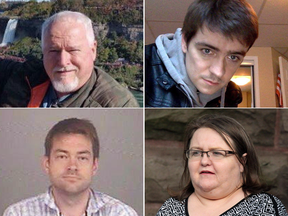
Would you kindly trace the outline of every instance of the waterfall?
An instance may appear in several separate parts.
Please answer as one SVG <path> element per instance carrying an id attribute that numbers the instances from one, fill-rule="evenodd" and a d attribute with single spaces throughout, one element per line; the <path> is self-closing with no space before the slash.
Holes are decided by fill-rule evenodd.
<path id="1" fill-rule="evenodd" d="M 9 19 L 9 20 L 6 27 L 2 42 L 0 45 L 1 46 L 6 46 L 8 43 L 12 43 L 14 40 L 17 24 L 18 20 L 16 19 Z"/>

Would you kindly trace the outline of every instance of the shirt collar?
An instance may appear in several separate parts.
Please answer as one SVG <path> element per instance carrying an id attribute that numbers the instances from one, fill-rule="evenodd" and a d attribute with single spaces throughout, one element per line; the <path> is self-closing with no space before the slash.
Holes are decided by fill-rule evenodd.
<path id="1" fill-rule="evenodd" d="M 105 201 L 102 197 L 98 195 L 91 189 L 89 191 L 89 198 L 88 205 L 86 211 L 88 215 L 90 215 L 97 212 L 105 205 Z M 45 195 L 44 199 L 44 203 L 51 209 L 55 210 L 57 213 L 57 215 L 60 215 L 60 211 L 55 202 L 55 200 L 52 194 L 52 190 L 51 186 L 50 186 Z"/>
<path id="2" fill-rule="evenodd" d="M 56 105 L 61 102 L 65 100 L 69 95 L 70 97 L 70 94 L 63 96 L 59 98 L 58 98 L 54 88 L 52 84 L 51 83 L 48 89 L 42 102 L 42 107 L 50 107 L 54 105 Z"/>

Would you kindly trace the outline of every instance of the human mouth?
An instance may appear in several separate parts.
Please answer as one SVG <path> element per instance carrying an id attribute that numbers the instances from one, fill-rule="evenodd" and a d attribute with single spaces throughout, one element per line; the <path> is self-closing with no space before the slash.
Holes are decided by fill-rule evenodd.
<path id="1" fill-rule="evenodd" d="M 74 175 L 66 175 L 62 177 L 65 179 L 70 180 L 79 180 L 79 177 Z"/>
<path id="2" fill-rule="evenodd" d="M 204 170 L 200 172 L 200 175 L 214 175 L 215 173 L 211 171 L 205 170 Z"/>
<path id="3" fill-rule="evenodd" d="M 54 73 L 63 74 L 69 73 L 72 72 L 77 71 L 77 67 L 73 66 L 68 66 L 64 67 L 55 67 L 53 70 Z"/>
<path id="4" fill-rule="evenodd" d="M 207 84 L 211 86 L 215 86 L 220 84 L 220 82 L 208 79 L 203 78 L 203 79 Z"/>

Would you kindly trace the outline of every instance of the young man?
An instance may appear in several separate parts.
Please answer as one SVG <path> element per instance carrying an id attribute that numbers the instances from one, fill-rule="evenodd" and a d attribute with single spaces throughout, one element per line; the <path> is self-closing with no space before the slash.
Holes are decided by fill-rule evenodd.
<path id="1" fill-rule="evenodd" d="M 134 107 L 139 105 L 133 95 L 110 76 L 106 73 L 98 68 L 94 67 L 97 51 L 97 42 L 95 38 L 91 20 L 83 14 L 78 12 L 62 11 L 50 17 L 43 23 L 42 30 L 42 41 L 43 63 L 39 60 L 30 60 L 22 63 L 5 60 L 0 60 L 0 106 L 11 107 Z"/>
<path id="2" fill-rule="evenodd" d="M 8 207 L 4 213 L 4 216 L 20 215 L 23 216 L 46 216 L 50 215 L 65 216 L 91 216 L 114 215 L 136 216 L 137 214 L 133 209 L 122 202 L 100 192 L 94 191 L 90 188 L 92 178 L 96 173 L 98 168 L 99 148 L 99 142 L 96 130 L 94 126 L 89 121 L 75 118 L 71 118 L 58 122 L 48 133 L 45 140 L 45 153 L 42 164 L 45 171 L 49 176 L 51 184 L 47 192 L 38 196 L 24 200 Z"/>
<path id="3" fill-rule="evenodd" d="M 240 65 L 245 55 L 258 36 L 258 24 L 257 17 L 252 7 L 244 0 L 195 0 L 190 6 L 186 15 L 182 29 L 177 29 L 175 34 L 167 34 L 158 36 L 154 44 L 146 46 L 145 51 L 145 99 L 146 106 L 153 107 L 212 107 L 237 106 L 242 100 L 241 89 L 234 83 L 230 80 Z"/>

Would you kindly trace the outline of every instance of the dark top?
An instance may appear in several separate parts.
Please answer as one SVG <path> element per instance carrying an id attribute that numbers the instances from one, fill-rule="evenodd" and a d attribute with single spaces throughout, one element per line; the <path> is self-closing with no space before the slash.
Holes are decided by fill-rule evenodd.
<path id="1" fill-rule="evenodd" d="M 261 193 L 257 194 L 252 194 L 238 202 L 238 203 L 220 215 L 221 216 L 251 216 L 255 215 L 264 216 L 288 216 L 287 212 L 284 206 L 280 200 L 276 197 L 270 194 L 266 193 Z M 158 212 L 156 216 L 189 216 L 188 212 L 187 201 L 188 198 L 182 201 L 177 200 L 174 198 L 169 198 L 161 207 Z"/>

